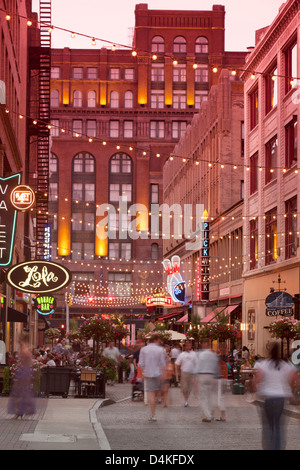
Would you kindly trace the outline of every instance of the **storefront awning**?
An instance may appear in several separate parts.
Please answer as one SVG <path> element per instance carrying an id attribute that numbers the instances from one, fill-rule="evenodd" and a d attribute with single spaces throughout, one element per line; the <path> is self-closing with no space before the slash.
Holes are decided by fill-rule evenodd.
<path id="1" fill-rule="evenodd" d="M 230 315 L 230 314 L 240 306 L 240 304 L 236 304 L 234 305 L 230 305 L 227 307 L 225 309 L 223 313 L 226 316 Z"/>
<path id="2" fill-rule="evenodd" d="M 211 312 L 204 318 L 199 322 L 202 324 L 208 323 L 212 322 L 214 322 L 216 321 L 216 317 L 226 309 L 226 307 L 218 307 Z"/>
<path id="3" fill-rule="evenodd" d="M 183 314 L 184 312 L 182 311 L 178 311 L 180 312 L 175 312 L 166 314 L 158 318 L 159 321 L 165 321 L 163 320 L 171 318 L 175 317 L 179 317 L 178 316 Z"/>
<path id="4" fill-rule="evenodd" d="M 9 322 L 14 322 L 27 323 L 27 315 L 10 307 L 8 307 L 8 311 L 7 320 Z"/>
<path id="5" fill-rule="evenodd" d="M 188 313 L 184 314 L 186 315 L 183 315 L 180 319 L 175 322 L 177 323 L 183 323 L 188 322 Z"/>

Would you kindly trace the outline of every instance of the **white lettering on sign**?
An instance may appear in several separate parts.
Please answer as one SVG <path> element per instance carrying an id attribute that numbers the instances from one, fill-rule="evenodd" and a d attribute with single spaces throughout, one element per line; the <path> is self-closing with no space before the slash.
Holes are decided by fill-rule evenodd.
<path id="1" fill-rule="evenodd" d="M 28 273 L 27 279 L 24 281 L 20 281 L 19 283 L 20 287 L 24 288 L 28 286 L 29 287 L 38 288 L 40 287 L 42 283 L 46 286 L 48 287 L 49 283 L 52 282 L 57 282 L 58 279 L 53 272 L 48 272 L 47 266 L 43 266 L 41 272 L 38 271 L 39 267 L 39 266 L 36 265 L 32 267 L 30 266 L 25 266 L 24 269 L 25 272 Z"/>

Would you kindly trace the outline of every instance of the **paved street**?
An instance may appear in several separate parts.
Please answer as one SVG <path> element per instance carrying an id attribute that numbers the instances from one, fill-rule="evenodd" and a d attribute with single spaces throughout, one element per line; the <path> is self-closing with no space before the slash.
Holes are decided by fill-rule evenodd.
<path id="1" fill-rule="evenodd" d="M 107 387 L 107 399 L 77 399 L 70 396 L 66 399 L 59 397 L 41 398 L 37 399 L 37 412 L 34 416 L 16 420 L 6 412 L 8 398 L 0 397 L 0 450 L 59 450 L 152 451 L 168 450 L 173 452 L 192 450 L 261 450 L 261 430 L 260 407 L 246 402 L 246 396 L 233 395 L 229 390 L 226 394 L 227 422 L 201 423 L 202 415 L 198 398 L 193 396 L 188 408 L 184 408 L 180 388 L 170 388 L 170 406 L 165 408 L 159 403 L 157 407 L 157 422 L 148 422 L 149 408 L 141 401 L 131 401 L 131 384 L 118 384 Z M 286 416 L 287 424 L 287 450 L 300 450 L 299 431 L 300 406 L 288 406 L 291 416 Z"/>

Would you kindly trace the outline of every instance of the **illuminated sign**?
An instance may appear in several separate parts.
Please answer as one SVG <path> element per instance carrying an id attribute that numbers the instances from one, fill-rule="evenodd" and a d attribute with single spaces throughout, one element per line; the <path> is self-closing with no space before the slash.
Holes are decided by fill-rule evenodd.
<path id="1" fill-rule="evenodd" d="M 0 177 L 0 267 L 7 267 L 11 264 L 13 252 L 17 215 L 17 211 L 12 204 L 10 196 L 12 191 L 21 181 L 21 174 L 19 173 L 6 178 Z"/>
<path id="2" fill-rule="evenodd" d="M 165 269 L 167 276 L 167 287 L 170 294 L 174 302 L 178 302 L 185 303 L 185 283 L 182 278 L 180 272 L 180 258 L 178 255 L 174 255 L 171 259 L 172 260 L 166 259 L 162 262 Z"/>
<path id="3" fill-rule="evenodd" d="M 274 292 L 268 295 L 265 302 L 266 304 L 266 316 L 275 316 L 279 315 L 284 316 L 292 316 L 293 314 L 294 299 L 291 295 L 285 292 L 277 291 L 279 292 Z"/>
<path id="4" fill-rule="evenodd" d="M 13 287 L 20 291 L 35 294 L 45 294 L 59 290 L 68 285 L 71 281 L 71 274 L 68 269 L 58 264 L 52 262 L 40 260 L 35 260 L 21 263 L 9 269 L 7 273 L 7 282 Z"/>
<path id="5" fill-rule="evenodd" d="M 200 257 L 197 258 L 197 268 L 196 291 L 196 296 L 197 300 L 208 301 L 209 299 L 209 269 L 210 261 L 209 257 L 210 245 L 210 227 L 208 221 L 203 221 L 203 228 L 202 247 L 200 251 Z"/>
<path id="6" fill-rule="evenodd" d="M 56 301 L 54 297 L 45 295 L 39 295 L 35 300 L 34 304 L 37 312 L 42 315 L 49 315 L 53 313 L 54 313 L 56 306 Z"/>
<path id="7" fill-rule="evenodd" d="M 24 211 L 29 209 L 34 205 L 35 201 L 35 196 L 34 192 L 29 186 L 23 185 L 19 185 L 12 190 L 10 198 L 11 198 L 11 202 L 14 208 L 20 211 Z"/>
<path id="8" fill-rule="evenodd" d="M 51 226 L 49 225 L 45 225 L 43 230 L 44 232 L 44 259 L 49 260 L 51 260 L 51 251 L 52 235 Z"/>
<path id="9" fill-rule="evenodd" d="M 149 306 L 170 306 L 172 305 L 172 301 L 171 297 L 159 296 L 155 296 L 151 297 L 148 297 L 146 300 L 146 305 Z"/>

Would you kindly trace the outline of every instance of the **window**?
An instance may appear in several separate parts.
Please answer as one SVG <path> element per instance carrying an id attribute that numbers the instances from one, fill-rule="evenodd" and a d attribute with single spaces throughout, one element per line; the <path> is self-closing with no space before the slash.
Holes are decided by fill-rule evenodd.
<path id="1" fill-rule="evenodd" d="M 88 137 L 96 137 L 96 120 L 92 120 L 88 119 L 86 123 L 86 132 Z"/>
<path id="2" fill-rule="evenodd" d="M 88 92 L 87 99 L 87 105 L 89 108 L 93 108 L 96 107 L 96 97 L 97 99 L 96 91 L 92 90 Z"/>
<path id="3" fill-rule="evenodd" d="M 90 80 L 97 80 L 98 76 L 98 72 L 96 67 L 88 67 L 87 70 L 87 79 Z"/>
<path id="4" fill-rule="evenodd" d="M 124 95 L 124 107 L 127 108 L 133 108 L 134 104 L 133 99 L 133 92 L 131 91 L 126 91 Z"/>
<path id="5" fill-rule="evenodd" d="M 297 75 L 297 41 L 295 41 L 287 48 L 284 54 L 285 58 L 285 90 L 286 94 L 294 85 L 296 85 L 298 73 Z"/>
<path id="6" fill-rule="evenodd" d="M 173 65 L 173 82 L 186 82 L 186 65 L 184 64 Z"/>
<path id="7" fill-rule="evenodd" d="M 250 104 L 250 130 L 252 130 L 258 123 L 259 114 L 258 113 L 258 88 L 254 88 L 256 89 L 250 93 L 249 98 Z"/>
<path id="8" fill-rule="evenodd" d="M 278 145 L 277 136 L 273 138 L 266 144 L 265 149 L 265 182 L 266 184 L 276 178 L 277 155 L 277 149 Z"/>
<path id="9" fill-rule="evenodd" d="M 112 157 L 110 163 L 110 172 L 116 174 L 130 174 L 132 171 L 132 161 L 130 157 L 128 155 L 119 153 L 113 156 Z"/>
<path id="10" fill-rule="evenodd" d="M 153 243 L 151 246 L 151 259 L 154 260 L 158 260 L 159 256 L 159 247 L 157 243 Z"/>
<path id="11" fill-rule="evenodd" d="M 58 159 L 56 155 L 52 153 L 50 153 L 49 162 L 49 169 L 50 177 L 54 174 L 58 173 Z"/>
<path id="12" fill-rule="evenodd" d="M 285 221 L 285 259 L 288 259 L 297 255 L 297 197 L 294 197 L 285 202 L 285 216 L 286 214 Z"/>
<path id="13" fill-rule="evenodd" d="M 110 138 L 119 138 L 119 128 L 120 124 L 119 121 L 114 120 L 109 122 L 110 127 L 109 125 L 109 132 Z"/>
<path id="14" fill-rule="evenodd" d="M 265 77 L 265 94 L 266 104 L 266 114 L 277 105 L 278 78 L 277 76 L 278 72 L 277 70 L 277 66 L 274 66 L 270 71 Z"/>
<path id="15" fill-rule="evenodd" d="M 206 91 L 200 90 L 196 90 L 195 93 L 195 109 L 200 109 L 201 105 L 204 101 L 207 101 L 208 97 L 208 92 Z"/>
<path id="16" fill-rule="evenodd" d="M 90 272 L 85 273 L 83 272 L 72 272 L 72 277 L 71 294 L 74 296 L 79 295 L 77 296 L 81 296 L 84 294 L 89 295 L 93 294 L 94 282 L 94 273 Z"/>
<path id="17" fill-rule="evenodd" d="M 59 137 L 59 120 L 57 119 L 51 119 L 51 126 L 50 135 L 53 137 Z"/>
<path id="18" fill-rule="evenodd" d="M 124 73 L 124 79 L 127 80 L 134 80 L 134 74 L 135 70 L 132 68 L 125 68 Z"/>
<path id="19" fill-rule="evenodd" d="M 131 201 L 132 199 L 132 186 L 131 184 L 111 183 L 110 182 L 109 191 L 109 198 L 110 202 L 119 202 L 119 198 L 123 198 L 124 200 Z"/>
<path id="20" fill-rule="evenodd" d="M 256 219 L 250 221 L 250 269 L 254 269 L 257 268 L 258 262 L 258 220 Z"/>
<path id="21" fill-rule="evenodd" d="M 81 67 L 73 67 L 72 72 L 72 78 L 78 80 L 79 78 L 79 80 L 83 79 L 83 68 Z"/>
<path id="22" fill-rule="evenodd" d="M 82 136 L 82 120 L 74 119 L 72 122 L 72 136 L 74 137 L 78 137 Z"/>
<path id="23" fill-rule="evenodd" d="M 256 153 L 250 157 L 250 195 L 254 193 L 258 190 L 258 152 Z"/>
<path id="24" fill-rule="evenodd" d="M 108 294 L 109 296 L 118 297 L 131 297 L 131 273 L 122 273 L 109 272 L 108 275 Z"/>
<path id="25" fill-rule="evenodd" d="M 165 49 L 165 45 L 164 40 L 161 36 L 156 36 L 152 38 L 151 47 L 151 52 L 156 53 L 164 53 Z"/>
<path id="26" fill-rule="evenodd" d="M 110 79 L 113 80 L 119 80 L 120 78 L 120 69 L 118 68 L 111 68 L 110 71 Z"/>
<path id="27" fill-rule="evenodd" d="M 72 188 L 72 199 L 80 201 L 91 202 L 95 201 L 95 184 L 93 183 L 85 183 L 87 184 L 79 183 L 73 183 Z"/>
<path id="28" fill-rule="evenodd" d="M 133 121 L 129 121 L 127 120 L 125 121 L 124 122 L 124 128 L 123 132 L 124 134 L 124 138 L 133 138 Z"/>
<path id="29" fill-rule="evenodd" d="M 164 64 L 152 64 L 151 69 L 151 82 L 163 82 L 165 77 L 164 76 Z"/>
<path id="30" fill-rule="evenodd" d="M 184 37 L 180 36 L 179 36 L 175 38 L 173 42 L 173 52 L 176 53 L 186 53 L 186 41 Z"/>
<path id="31" fill-rule="evenodd" d="M 51 67 L 51 79 L 60 79 L 60 67 Z"/>
<path id="32" fill-rule="evenodd" d="M 78 242 L 72 242 L 72 259 L 75 260 L 90 260 L 94 259 L 94 243 L 88 242 L 82 242 L 84 243 Z M 81 296 L 82 294 L 82 289 L 81 291 Z"/>
<path id="33" fill-rule="evenodd" d="M 198 37 L 195 42 L 195 53 L 198 54 L 208 54 L 208 40 L 207 38 L 202 36 L 203 37 Z"/>
<path id="34" fill-rule="evenodd" d="M 115 91 L 112 91 L 110 94 L 110 107 L 113 108 L 119 108 L 119 92 Z"/>
<path id="35" fill-rule="evenodd" d="M 49 185 L 49 200 L 50 202 L 57 201 L 58 189 L 58 183 L 56 182 L 50 182 Z"/>
<path id="36" fill-rule="evenodd" d="M 274 209 L 266 213 L 265 224 L 265 254 L 266 266 L 277 260 L 277 209 Z"/>
<path id="37" fill-rule="evenodd" d="M 150 121 L 150 138 L 156 139 L 160 139 L 164 138 L 165 132 L 165 122 L 163 121 Z"/>
<path id="38" fill-rule="evenodd" d="M 151 90 L 150 103 L 151 108 L 154 109 L 163 109 L 164 107 L 164 92 L 160 90 Z"/>
<path id="39" fill-rule="evenodd" d="M 151 184 L 150 187 L 150 203 L 153 204 L 159 204 L 159 184 Z"/>
<path id="40" fill-rule="evenodd" d="M 240 185 L 240 198 L 243 199 L 244 199 L 244 180 L 241 180 Z"/>
<path id="41" fill-rule="evenodd" d="M 81 91 L 77 90 L 76 89 L 73 93 L 73 106 L 76 107 L 82 107 L 82 95 Z"/>
<path id="42" fill-rule="evenodd" d="M 57 90 L 52 90 L 50 96 L 50 104 L 51 108 L 58 107 L 59 107 L 59 91 Z"/>
<path id="43" fill-rule="evenodd" d="M 186 91 L 182 90 L 174 90 L 173 93 L 173 108 L 176 109 L 186 109 Z"/>
<path id="44" fill-rule="evenodd" d="M 95 220 L 94 213 L 88 212 L 75 212 L 73 213 L 72 214 L 72 231 L 94 231 Z"/>
<path id="45" fill-rule="evenodd" d="M 285 164 L 286 168 L 289 168 L 294 165 L 297 161 L 297 116 L 294 116 L 293 118 L 288 124 L 285 128 Z"/>
<path id="46" fill-rule="evenodd" d="M 245 130 L 244 121 L 241 121 L 241 157 L 244 157 L 244 152 L 245 148 L 244 144 L 245 134 Z"/>
<path id="47" fill-rule="evenodd" d="M 208 82 L 208 66 L 204 64 L 200 64 L 200 66 L 199 64 L 196 70 L 195 68 L 195 82 Z"/>
<path id="48" fill-rule="evenodd" d="M 187 122 L 185 121 L 173 121 L 172 124 L 172 138 L 176 139 L 180 139 L 181 135 L 185 132 L 187 126 Z"/>
<path id="49" fill-rule="evenodd" d="M 94 173 L 95 169 L 95 160 L 93 156 L 91 154 L 87 153 L 80 153 L 74 157 L 73 162 L 73 172 L 82 174 L 83 173 Z"/>

